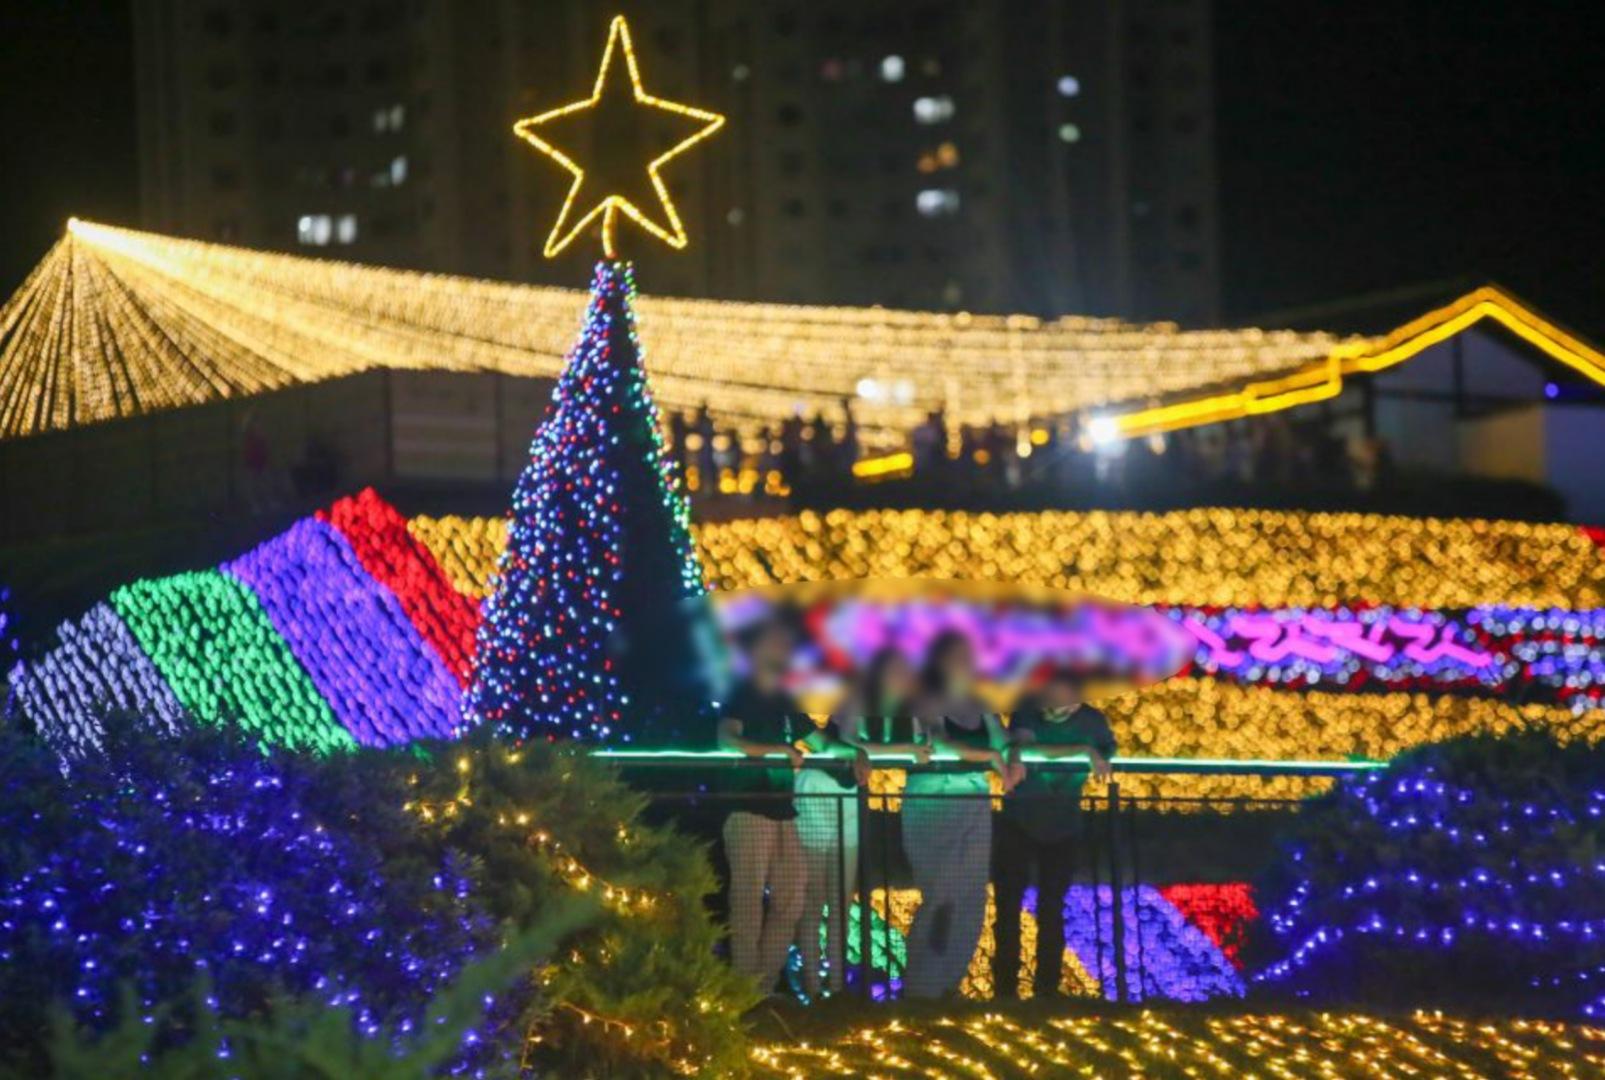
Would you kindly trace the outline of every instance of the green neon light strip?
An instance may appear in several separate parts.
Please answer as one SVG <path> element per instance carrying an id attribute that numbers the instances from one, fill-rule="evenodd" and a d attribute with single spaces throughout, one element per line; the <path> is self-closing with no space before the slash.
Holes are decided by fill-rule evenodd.
<path id="1" fill-rule="evenodd" d="M 1387 763 L 1367 760 L 1225 759 L 1207 758 L 1134 757 L 1116 756 L 1111 763 L 1118 771 L 1130 773 L 1279 774 L 1338 775 L 1376 771 L 1387 768 Z M 781 755 L 766 755 L 761 759 L 730 750 L 689 751 L 641 749 L 600 749 L 592 752 L 595 756 L 624 763 L 637 762 L 645 764 L 695 764 L 742 760 L 784 760 Z M 874 754 L 871 759 L 875 764 L 892 766 L 915 763 L 911 755 Z M 1026 763 L 1051 761 L 1035 751 L 1026 751 L 1021 756 Z M 824 754 L 806 754 L 809 759 L 846 764 L 846 760 Z M 955 755 L 936 754 L 932 762 L 957 762 L 961 760 Z M 1057 759 L 1068 764 L 1085 766 L 1083 759 Z"/>

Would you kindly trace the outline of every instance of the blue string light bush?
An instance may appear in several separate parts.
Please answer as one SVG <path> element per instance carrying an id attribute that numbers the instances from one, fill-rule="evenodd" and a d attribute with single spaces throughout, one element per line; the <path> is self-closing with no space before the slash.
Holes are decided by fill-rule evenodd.
<path id="1" fill-rule="evenodd" d="M 128 1018 L 118 1007 L 124 993 L 143 1016 L 186 997 L 199 978 L 209 984 L 207 1006 L 221 1017 L 250 1017 L 281 995 L 303 995 L 346 1010 L 363 1037 L 410 1031 L 425 1017 L 429 1002 L 473 956 L 495 949 L 503 935 L 498 922 L 474 897 L 471 860 L 408 840 L 413 819 L 403 808 L 409 785 L 400 755 L 346 756 L 337 760 L 263 752 L 240 736 L 205 730 L 165 740 L 132 723 L 108 723 L 104 754 L 83 756 L 65 773 L 51 748 L 12 729 L 0 733 L 0 1048 L 0 1064 L 37 1072 L 51 1002 L 62 1002 L 85 1030 L 102 1030 Z M 464 1033 L 459 1068 L 486 1067 L 519 1050 L 521 1018 L 533 989 L 526 978 L 522 989 L 488 997 L 479 1023 Z M 168 1016 L 162 1038 L 181 1044 L 195 1011 L 180 1009 Z"/>
<path id="2" fill-rule="evenodd" d="M 0 582 L 0 723 L 4 723 L 18 709 L 13 700 L 15 693 L 8 675 L 20 659 L 20 647 L 17 638 L 16 617 L 12 610 L 12 594 L 9 588 Z"/>
<path id="3" fill-rule="evenodd" d="M 1329 794 L 1304 806 L 1258 892 L 1264 918 L 1251 933 L 1246 952 L 1260 989 L 1323 1005 L 1440 1006 L 1605 1018 L 1605 743 L 1561 742 L 1545 731 L 1527 730 L 1506 736 L 1471 736 L 1421 748 L 1398 757 L 1386 771 L 1343 781 Z"/>
<path id="4" fill-rule="evenodd" d="M 181 1077 L 191 1080 L 267 1080 L 321 1076 L 422 1080 L 461 1071 L 462 1045 L 482 1023 L 486 999 L 528 980 L 530 970 L 546 960 L 569 934 L 582 927 L 594 913 L 591 906 L 576 900 L 571 909 L 550 913 L 539 926 L 514 934 L 502 948 L 482 955 L 466 965 L 450 985 L 433 995 L 423 1022 L 388 1025 L 376 1038 L 365 1034 L 352 1005 L 331 1006 L 316 993 L 275 999 L 264 1012 L 244 1017 L 221 1016 L 204 978 L 189 999 L 143 1010 L 125 997 L 116 1026 L 106 1031 L 77 1023 L 65 1008 L 53 1010 L 48 1049 L 51 1075 L 66 1080 L 140 1076 Z M 189 1039 L 180 1042 L 163 1037 L 178 1004 L 190 1008 Z M 512 1062 L 469 1070 L 482 1077 L 519 1075 Z"/>
<path id="5" fill-rule="evenodd" d="M 674 830 L 641 822 L 647 799 L 574 745 L 538 741 L 513 749 L 482 729 L 460 740 L 326 756 L 263 748 L 247 731 L 227 728 L 160 734 L 149 722 L 113 715 L 97 725 L 99 751 L 64 758 L 48 743 L 11 728 L 0 732 L 0 1074 L 42 1075 L 51 1008 L 65 1008 L 77 1059 L 110 1060 L 131 1047 L 190 1060 L 183 1046 L 221 1030 L 234 1032 L 233 1050 L 298 1031 L 341 1060 L 393 1052 L 400 1063 L 438 1055 L 441 1042 L 420 1032 L 467 962 L 498 951 L 506 934 L 539 933 L 570 920 L 576 899 L 596 908 L 537 971 L 501 992 L 485 992 L 447 1071 L 480 1074 L 522 1060 L 564 1075 L 735 1075 L 747 1059 L 741 1016 L 756 1002 L 754 988 L 715 956 L 720 931 L 703 902 L 717 887 L 707 851 Z M 349 1017 L 354 1036 L 383 1048 L 366 1050 L 312 1016 L 320 1005 Z M 149 1018 L 156 1033 L 150 1047 L 127 1036 Z"/>
<path id="6" fill-rule="evenodd" d="M 507 546 L 500 558 L 476 642 L 475 668 L 465 699 L 466 715 L 513 739 L 561 736 L 599 740 L 676 742 L 707 725 L 716 672 L 716 640 L 702 570 L 690 538 L 688 505 L 662 442 L 660 418 L 647 383 L 633 312 L 635 288 L 630 264 L 608 260 L 597 264 L 582 332 L 533 441 L 530 460 L 513 491 Z"/>

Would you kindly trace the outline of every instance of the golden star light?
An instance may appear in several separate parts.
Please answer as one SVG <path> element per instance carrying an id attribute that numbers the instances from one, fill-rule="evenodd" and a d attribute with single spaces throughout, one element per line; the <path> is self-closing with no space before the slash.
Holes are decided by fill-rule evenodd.
<path id="1" fill-rule="evenodd" d="M 600 216 L 605 256 L 616 258 L 614 239 L 617 217 L 621 212 L 674 249 L 683 249 L 688 243 L 686 231 L 660 173 L 663 165 L 719 130 L 726 120 L 722 115 L 653 96 L 643 88 L 626 19 L 621 14 L 613 19 L 591 96 L 515 123 L 514 132 L 568 170 L 573 178 L 562 208 L 542 251 L 547 258 L 555 257 Z M 662 224 L 625 195 L 611 190 L 581 210 L 595 194 L 585 191 L 589 185 L 587 169 L 547 138 L 554 124 L 582 113 L 593 113 L 602 106 L 606 95 L 621 91 L 609 88 L 609 71 L 618 53 L 622 53 L 635 106 L 672 114 L 679 120 L 695 122 L 695 129 L 646 164 L 645 171 L 661 207 Z"/>

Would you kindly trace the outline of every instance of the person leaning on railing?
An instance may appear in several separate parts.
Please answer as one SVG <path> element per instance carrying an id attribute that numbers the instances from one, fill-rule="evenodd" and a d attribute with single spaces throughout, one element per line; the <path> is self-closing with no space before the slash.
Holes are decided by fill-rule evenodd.
<path id="1" fill-rule="evenodd" d="M 912 701 L 917 685 L 913 668 L 899 650 L 887 646 L 874 655 L 824 729 L 810 734 L 805 741 L 809 751 L 851 756 L 854 760 L 849 781 L 844 781 L 832 770 L 811 767 L 798 773 L 795 785 L 799 833 L 807 869 L 807 888 L 795 940 L 803 959 L 802 980 L 810 1000 L 820 995 L 820 927 L 828 912 L 826 941 L 831 993 L 843 990 L 845 969 L 846 903 L 858 885 L 860 830 L 858 787 L 869 785 L 870 752 L 908 756 L 922 765 L 930 760 L 930 746 L 915 741 Z M 884 865 L 885 857 L 871 847 L 875 865 Z"/>
<path id="2" fill-rule="evenodd" d="M 908 967 L 904 990 L 912 998 L 933 998 L 956 991 L 979 941 L 985 914 L 991 842 L 990 782 L 985 770 L 945 773 L 913 772 L 908 779 L 902 813 L 903 843 L 922 899 L 908 937 Z M 923 740 L 966 761 L 985 764 L 1003 776 L 1006 788 L 1012 777 L 1001 751 L 1007 740 L 1000 719 L 974 693 L 976 673 L 972 645 L 962 633 L 948 630 L 937 637 L 928 650 L 923 691 L 914 711 Z"/>
<path id="3" fill-rule="evenodd" d="M 794 778 L 804 759 L 794 744 L 812 729 L 812 723 L 783 685 L 794 645 L 794 634 L 778 620 L 755 627 L 745 635 L 750 666 L 748 678 L 737 686 L 721 710 L 718 732 L 718 746 L 754 757 L 784 754 L 787 764 L 770 768 L 750 767 L 730 770 L 726 789 L 746 797 L 735 798 L 722 831 L 729 869 L 730 934 L 732 967 L 754 978 L 762 992 L 773 992 L 787 957 L 803 901 L 806 873 L 793 800 Z"/>
<path id="4" fill-rule="evenodd" d="M 1020 753 L 1028 748 L 1047 761 L 1084 758 L 1099 781 L 1108 781 L 1116 743 L 1106 715 L 1085 702 L 1083 678 L 1074 671 L 1062 668 L 1051 671 L 1041 687 L 1016 709 L 1009 728 L 1009 764 L 1018 781 L 1004 804 L 994 835 L 992 860 L 997 914 L 993 960 L 993 985 L 997 999 L 1016 997 L 1021 959 L 1021 904 L 1034 864 L 1037 884 L 1037 939 L 1034 985 L 1036 997 L 1059 993 L 1064 945 L 1064 903 L 1082 830 L 1080 803 L 1086 772 L 1079 769 L 1033 767 L 1027 774 Z"/>

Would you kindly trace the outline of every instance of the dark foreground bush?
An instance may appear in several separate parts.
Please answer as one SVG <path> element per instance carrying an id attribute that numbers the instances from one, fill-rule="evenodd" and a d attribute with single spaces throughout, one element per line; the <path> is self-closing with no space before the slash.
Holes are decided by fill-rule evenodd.
<path id="1" fill-rule="evenodd" d="M 181 1041 L 193 1019 L 181 1004 L 198 977 L 205 977 L 218 1015 L 241 1018 L 261 1012 L 275 995 L 312 995 L 347 1010 L 362 1031 L 418 1022 L 432 997 L 473 955 L 498 945 L 499 923 L 473 896 L 472 865 L 458 852 L 408 850 L 405 773 L 386 760 L 349 757 L 335 761 L 268 753 L 229 735 L 206 731 L 169 741 L 113 724 L 105 753 L 74 762 L 70 776 L 41 744 L 11 732 L 0 737 L 0 1052 L 25 1062 L 38 1060 L 49 1006 L 62 1002 L 87 1030 L 112 1025 L 124 1000 L 148 1015 L 164 1004 L 164 1038 Z M 516 1022 L 524 1007 L 510 998 L 491 1008 L 490 1029 Z M 487 1039 L 469 1057 L 484 1058 Z"/>
<path id="2" fill-rule="evenodd" d="M 65 1008 L 80 1042 L 101 1031 L 129 1032 L 129 1009 L 157 1032 L 152 1047 L 168 1056 L 212 1023 L 246 1022 L 239 1032 L 309 1027 L 321 1003 L 381 1047 L 409 1038 L 470 960 L 494 952 L 506 936 L 562 923 L 577 898 L 596 908 L 585 929 L 568 934 L 546 962 L 477 999 L 479 1012 L 446 1070 L 498 1070 L 524 1061 L 554 1075 L 734 1075 L 744 1068 L 746 1044 L 740 1019 L 755 993 L 713 955 L 720 933 L 702 903 L 715 884 L 707 853 L 695 841 L 637 821 L 643 803 L 606 767 L 578 751 L 542 744 L 514 752 L 487 739 L 317 758 L 268 752 L 217 731 L 164 739 L 113 723 L 104 753 L 74 762 L 69 776 L 44 746 L 15 732 L 0 734 L 0 1074 L 43 1075 L 51 1010 Z M 197 984 L 207 986 L 205 1006 L 194 1005 Z"/>
<path id="3" fill-rule="evenodd" d="M 1598 1017 L 1605 1013 L 1605 746 L 1581 742 L 1562 745 L 1547 731 L 1506 736 L 1473 736 L 1415 750 L 1398 758 L 1386 771 L 1343 782 L 1331 795 L 1306 805 L 1259 893 L 1264 916 L 1248 949 L 1260 984 L 1321 1004 L 1432 1006 Z"/>

